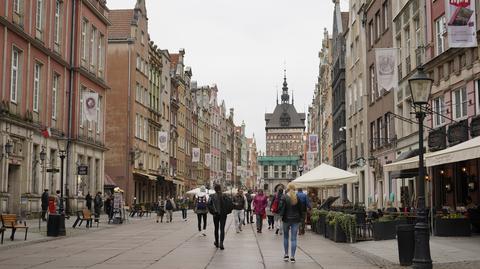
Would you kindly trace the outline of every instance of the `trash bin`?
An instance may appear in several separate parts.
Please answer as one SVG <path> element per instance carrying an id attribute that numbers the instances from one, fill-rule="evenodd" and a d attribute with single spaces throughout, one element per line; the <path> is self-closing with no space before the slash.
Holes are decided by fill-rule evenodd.
<path id="1" fill-rule="evenodd" d="M 47 229 L 47 236 L 59 236 L 60 219 L 60 215 L 58 214 L 51 214 L 48 216 Z"/>
<path id="2" fill-rule="evenodd" d="M 410 224 L 397 225 L 397 238 L 400 266 L 411 266 L 414 254 L 415 242 L 414 229 L 414 225 Z"/>

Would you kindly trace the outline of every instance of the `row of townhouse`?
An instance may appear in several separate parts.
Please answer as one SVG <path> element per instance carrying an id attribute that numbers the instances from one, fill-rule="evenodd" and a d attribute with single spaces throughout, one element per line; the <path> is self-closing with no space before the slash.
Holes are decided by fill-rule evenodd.
<path id="1" fill-rule="evenodd" d="M 472 10 L 473 25 L 479 25 L 478 1 L 381 0 L 349 0 L 349 12 L 341 12 L 339 1 L 334 1 L 334 20 L 332 36 L 325 34 L 320 55 L 321 61 L 319 79 L 310 110 L 309 120 L 313 122 L 309 131 L 314 134 L 318 134 L 321 151 L 317 163 L 332 163 L 325 155 L 333 144 L 334 150 L 339 145 L 327 135 L 329 119 L 336 117 L 339 110 L 335 98 L 343 99 L 345 123 L 333 125 L 333 132 L 340 132 L 338 139 L 345 141 L 346 166 L 333 161 L 334 165 L 357 174 L 359 183 L 345 185 L 338 191 L 345 199 L 368 206 L 374 203 L 380 207 L 385 207 L 389 202 L 400 207 L 414 207 L 418 180 L 426 180 L 427 205 L 439 208 L 446 206 L 453 208 L 464 205 L 468 196 L 476 203 L 480 202 L 479 182 L 480 168 L 478 145 L 480 105 L 480 63 L 478 54 L 478 41 L 465 47 L 457 47 L 449 38 L 452 34 L 446 10 L 450 4 L 460 4 Z M 418 179 L 418 155 L 420 151 L 418 144 L 418 122 L 415 116 L 408 80 L 416 71 L 418 67 L 423 67 L 433 81 L 427 118 L 425 122 L 427 132 L 425 136 L 425 158 L 428 176 L 424 179 Z M 384 89 L 378 81 L 376 53 L 383 49 L 395 49 L 397 84 L 391 89 Z M 336 68 L 335 53 L 339 49 L 344 56 L 345 92 L 335 89 L 334 81 L 322 71 L 324 59 L 332 60 L 327 64 L 333 67 L 333 76 Z M 323 95 L 330 95 L 333 100 L 333 109 L 328 101 Z M 328 45 L 327 40 L 332 40 L 332 50 Z M 343 38 L 345 44 L 334 42 Z M 325 56 L 324 51 L 329 51 L 330 56 Z"/>
<path id="2" fill-rule="evenodd" d="M 149 37 L 146 4 L 144 0 L 138 0 L 133 9 L 109 10 L 105 0 L 7 0 L 0 10 L 0 212 L 40 212 L 40 197 L 45 188 L 53 195 L 56 190 L 62 190 L 67 198 L 66 209 L 68 213 L 84 206 L 86 194 L 99 192 L 110 192 L 117 186 L 123 189 L 126 204 L 156 202 L 159 196 L 180 196 L 190 189 L 202 185 L 211 186 L 215 183 L 231 186 L 249 185 L 253 187 L 254 182 L 247 180 L 248 172 L 237 178 L 237 166 L 243 173 L 242 158 L 247 152 L 241 141 L 245 141 L 245 134 L 236 134 L 232 111 L 227 115 L 224 101 L 219 104 L 217 100 L 218 90 L 215 85 L 199 87 L 192 80 L 192 70 L 184 64 L 185 50 L 174 53 L 159 48 Z M 229 173 L 227 167 L 234 167 Z"/>

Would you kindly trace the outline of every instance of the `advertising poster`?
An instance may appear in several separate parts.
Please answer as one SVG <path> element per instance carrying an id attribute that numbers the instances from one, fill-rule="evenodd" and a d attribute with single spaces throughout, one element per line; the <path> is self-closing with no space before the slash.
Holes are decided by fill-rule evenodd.
<path id="1" fill-rule="evenodd" d="M 446 24 L 449 46 L 451 48 L 477 47 L 476 28 L 475 1 L 469 0 L 445 0 L 445 8 Z"/>

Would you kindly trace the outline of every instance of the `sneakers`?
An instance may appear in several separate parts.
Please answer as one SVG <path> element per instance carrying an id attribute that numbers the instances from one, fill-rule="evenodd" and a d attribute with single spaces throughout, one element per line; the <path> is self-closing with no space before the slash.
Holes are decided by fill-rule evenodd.
<path id="1" fill-rule="evenodd" d="M 291 263 L 295 263 L 296 261 L 294 257 L 291 257 L 290 260 Z"/>
<path id="2" fill-rule="evenodd" d="M 276 235 L 278 235 L 279 231 L 278 227 L 275 232 Z"/>
<path id="3" fill-rule="evenodd" d="M 224 247 L 223 243 L 220 243 L 219 249 L 220 248 L 222 250 L 224 250 Z"/>
<path id="4" fill-rule="evenodd" d="M 203 231 L 202 236 L 206 237 L 204 236 L 207 236 L 205 232 L 204 233 Z"/>
<path id="5" fill-rule="evenodd" d="M 288 263 L 289 257 L 288 255 L 284 255 L 283 259 L 286 263 L 287 261 Z"/>
<path id="6" fill-rule="evenodd" d="M 218 248 L 219 248 L 219 246 L 217 242 L 214 242 L 215 247 Z"/>

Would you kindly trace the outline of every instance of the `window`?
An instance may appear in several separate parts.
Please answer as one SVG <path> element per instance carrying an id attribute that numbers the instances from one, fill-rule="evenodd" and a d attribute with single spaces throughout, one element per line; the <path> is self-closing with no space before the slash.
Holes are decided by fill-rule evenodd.
<path id="1" fill-rule="evenodd" d="M 52 111 L 51 116 L 52 114 L 52 118 L 54 121 L 57 117 L 57 93 L 59 89 L 60 81 L 60 77 L 58 74 L 54 74 L 53 78 L 52 87 Z"/>
<path id="2" fill-rule="evenodd" d="M 141 31 L 141 44 L 144 45 L 144 33 L 145 32 Z"/>
<path id="3" fill-rule="evenodd" d="M 19 86 L 20 78 L 19 80 L 20 66 L 20 51 L 15 48 L 13 48 L 12 53 L 11 75 L 10 99 L 12 103 L 17 103 L 18 94 Z"/>
<path id="4" fill-rule="evenodd" d="M 141 59 L 139 54 L 137 54 L 136 63 L 136 68 L 139 70 L 141 70 Z"/>
<path id="5" fill-rule="evenodd" d="M 98 41 L 97 33 L 97 29 L 96 28 L 92 26 L 91 28 L 90 45 L 90 66 L 91 70 L 95 70 L 96 63 L 97 59 L 97 45 L 96 45 Z"/>
<path id="6" fill-rule="evenodd" d="M 60 48 L 60 40 L 61 36 L 60 25 L 61 5 L 61 1 L 60 0 L 56 0 L 55 4 L 55 8 L 54 27 L 54 49 L 58 52 Z"/>
<path id="7" fill-rule="evenodd" d="M 411 41 L 410 28 L 408 25 L 407 28 L 406 26 L 404 30 L 405 38 L 405 47 L 408 52 L 406 56 L 410 55 L 409 50 L 410 52 L 411 46 Z"/>
<path id="8" fill-rule="evenodd" d="M 383 118 L 381 117 L 377 119 L 377 138 L 378 142 L 377 145 L 381 147 L 382 146 L 384 145 L 384 134 L 385 132 L 384 127 L 385 129 Z"/>
<path id="9" fill-rule="evenodd" d="M 438 55 L 444 52 L 445 48 L 445 45 L 444 34 L 446 30 L 445 27 L 445 16 L 441 16 L 441 17 L 436 20 L 435 19 L 436 39 L 436 51 L 437 55 Z"/>
<path id="10" fill-rule="evenodd" d="M 82 20 L 81 41 L 81 54 L 82 64 L 86 64 L 87 60 L 88 43 L 87 40 L 88 23 L 89 22 L 84 19 Z"/>
<path id="11" fill-rule="evenodd" d="M 137 114 L 136 113 L 135 122 L 135 137 L 139 137 L 140 123 L 139 115 Z"/>
<path id="12" fill-rule="evenodd" d="M 147 139 L 148 127 L 148 120 L 145 116 L 144 121 L 143 137 L 143 138 L 146 142 Z"/>
<path id="13" fill-rule="evenodd" d="M 36 27 L 37 33 L 42 32 L 43 26 L 43 0 L 37 0 L 36 3 Z M 41 38 L 40 36 L 39 38 Z"/>
<path id="14" fill-rule="evenodd" d="M 415 32 L 416 44 L 416 48 L 418 48 L 422 46 L 422 40 L 421 31 L 420 22 L 418 17 L 417 16 L 414 20 Z"/>
<path id="15" fill-rule="evenodd" d="M 381 25 L 382 25 L 381 21 L 380 12 L 377 12 L 375 15 L 376 33 L 375 37 L 376 39 L 380 38 L 381 32 Z"/>
<path id="16" fill-rule="evenodd" d="M 374 121 L 370 123 L 370 146 L 371 150 L 375 150 L 376 148 L 376 134 L 375 121 Z"/>
<path id="17" fill-rule="evenodd" d="M 375 72 L 375 68 L 374 65 L 371 65 L 370 68 L 370 78 L 371 96 L 371 103 L 375 102 L 376 98 L 377 91 L 376 90 L 377 86 L 376 88 Z"/>
<path id="18" fill-rule="evenodd" d="M 445 122 L 445 118 L 441 115 L 444 115 L 445 109 L 444 97 L 443 95 L 438 97 L 433 100 L 433 111 L 434 125 L 435 127 L 442 126 Z"/>
<path id="19" fill-rule="evenodd" d="M 389 21 L 388 12 L 388 1 L 385 1 L 383 4 L 382 8 L 383 12 L 383 29 L 385 32 L 388 28 Z"/>
<path id="20" fill-rule="evenodd" d="M 384 115 L 385 135 L 385 144 L 391 143 L 390 142 L 391 137 L 392 139 L 392 129 L 391 120 L 388 112 Z"/>
<path id="21" fill-rule="evenodd" d="M 34 73 L 33 92 L 33 111 L 35 112 L 39 112 L 39 101 L 41 82 L 41 68 L 42 68 L 41 64 L 37 63 L 35 63 L 34 68 Z"/>
<path id="22" fill-rule="evenodd" d="M 464 87 L 457 90 L 455 90 L 452 94 L 453 104 L 453 118 L 455 119 L 459 119 L 463 118 L 467 116 L 467 99 L 466 88 Z"/>
<path id="23" fill-rule="evenodd" d="M 375 37 L 374 36 L 374 32 L 373 21 L 370 21 L 369 24 L 369 46 L 373 46 L 374 44 Z"/>
<path id="24" fill-rule="evenodd" d="M 100 36 L 98 44 L 98 76 L 103 79 L 104 75 L 105 55 L 105 38 L 103 34 L 100 34 Z"/>
<path id="25" fill-rule="evenodd" d="M 86 92 L 86 87 L 82 86 L 81 85 L 80 94 L 80 101 L 79 116 L 80 122 L 79 127 L 82 128 L 83 128 L 84 117 L 83 113 L 84 113 L 83 109 L 83 105 L 84 101 L 83 96 L 84 92 Z"/>
<path id="26" fill-rule="evenodd" d="M 13 11 L 18 14 L 20 14 L 20 9 L 21 11 L 20 7 L 21 5 L 20 1 L 22 0 L 13 0 Z"/>

